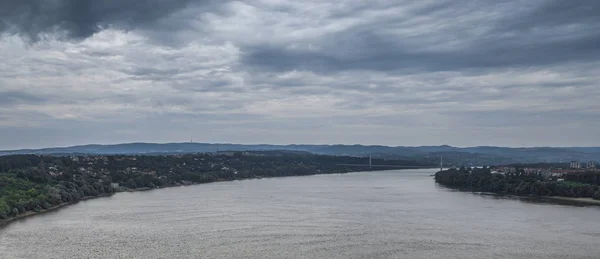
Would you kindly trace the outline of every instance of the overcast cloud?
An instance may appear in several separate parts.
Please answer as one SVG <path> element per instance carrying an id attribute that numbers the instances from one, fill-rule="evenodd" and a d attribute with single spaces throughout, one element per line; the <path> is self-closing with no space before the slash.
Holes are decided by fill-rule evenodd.
<path id="1" fill-rule="evenodd" d="M 176 142 L 187 141 L 245 143 L 324 143 L 405 145 L 600 146 L 600 0 L 488 0 L 324 1 L 260 0 L 238 1 L 182 0 L 2 0 L 0 4 L 0 149 L 58 146 L 93 143 L 146 142 Z"/>

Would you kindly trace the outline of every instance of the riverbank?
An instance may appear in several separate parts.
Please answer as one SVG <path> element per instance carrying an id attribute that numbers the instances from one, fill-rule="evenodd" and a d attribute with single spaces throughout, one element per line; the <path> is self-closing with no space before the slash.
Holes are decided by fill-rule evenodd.
<path id="1" fill-rule="evenodd" d="M 600 206 L 600 200 L 596 200 L 592 198 L 574 198 L 570 197 L 552 196 L 543 196 L 540 198 L 553 200 L 560 201 L 564 201 L 577 203 L 584 204 Z"/>
<path id="2" fill-rule="evenodd" d="M 145 187 L 133 189 L 122 189 L 117 191 L 113 193 L 104 193 L 97 196 L 87 196 L 77 201 L 73 202 L 66 202 L 37 212 L 33 211 L 28 211 L 11 218 L 0 220 L 0 229 L 15 221 L 34 216 L 57 210 L 64 207 L 71 205 L 77 204 L 78 202 L 92 199 L 111 196 L 117 193 L 124 192 L 141 192 L 174 187 L 187 186 L 198 185 L 217 182 L 221 182 L 239 180 L 261 179 L 264 177 L 250 177 L 252 178 L 236 179 L 217 179 L 213 181 L 207 182 L 196 183 L 192 182 L 188 182 L 180 184 L 170 184 L 162 186 L 152 187 Z M 279 177 L 286 177 L 284 176 L 276 176 Z"/>
<path id="3" fill-rule="evenodd" d="M 8 219 L 0 220 L 0 228 L 4 227 L 11 223 L 15 221 L 34 216 L 57 210 L 64 207 L 71 205 L 76 204 L 81 201 L 89 200 L 97 198 L 106 197 L 112 196 L 115 193 L 106 193 L 96 196 L 87 196 L 77 201 L 73 202 L 66 202 L 49 208 L 44 210 L 40 210 L 39 212 L 31 211 L 26 212 L 18 215 L 14 217 Z"/>
<path id="4" fill-rule="evenodd" d="M 76 204 L 81 201 L 91 200 L 97 198 L 108 197 L 120 192 L 140 192 L 166 188 L 184 186 L 204 184 L 205 183 L 192 183 L 188 184 L 169 185 L 152 188 L 151 187 L 147 187 L 132 189 L 126 189 L 122 190 L 112 193 L 104 193 L 97 196 L 87 196 L 77 201 L 73 202 L 66 202 L 49 208 L 38 212 L 33 211 L 29 211 L 24 213 L 8 219 L 0 220 L 0 228 L 4 227 L 13 222 L 22 219 L 38 215 L 57 210 L 61 208 Z"/>
<path id="5" fill-rule="evenodd" d="M 140 192 L 149 191 L 157 189 L 169 188 L 173 187 L 188 186 L 205 184 L 210 183 L 231 181 L 240 180 L 262 179 L 262 176 L 253 177 L 240 179 L 224 179 L 220 178 L 213 181 L 196 183 L 192 182 L 188 182 L 180 184 L 170 184 L 162 186 L 152 187 L 145 187 L 133 189 L 122 189 L 117 191 L 113 193 L 104 193 L 97 196 L 87 196 L 77 201 L 73 202 L 66 202 L 49 208 L 38 212 L 32 211 L 28 211 L 11 218 L 0 220 L 0 229 L 15 221 L 34 216 L 57 210 L 67 206 L 76 204 L 81 201 L 104 197 L 108 197 L 120 192 Z M 267 178 L 288 177 L 286 176 L 276 176 L 274 177 L 269 177 Z M 351 172 L 343 172 L 344 174 Z"/>
<path id="6" fill-rule="evenodd" d="M 454 189 L 461 191 L 466 192 L 470 192 L 481 195 L 500 197 L 514 198 L 519 199 L 524 199 L 535 202 L 548 202 L 564 204 L 569 204 L 573 205 L 577 204 L 582 205 L 589 205 L 600 206 L 600 200 L 596 200 L 592 198 L 578 198 L 558 196 L 544 196 L 522 195 L 517 195 L 500 193 L 488 192 L 474 192 L 470 190 L 460 189 Z M 453 189 L 455 188 L 448 188 Z"/>
<path id="7" fill-rule="evenodd" d="M 516 195 L 521 197 L 546 201 L 555 201 L 563 203 L 573 203 L 593 205 L 600 205 L 600 200 L 595 200 L 592 198 L 600 198 L 600 187 L 597 182 L 578 178 L 571 175 L 571 181 L 567 180 L 563 181 L 544 180 L 541 176 L 524 174 L 512 174 L 506 175 L 492 174 L 489 168 L 461 168 L 440 171 L 435 174 L 435 182 L 449 188 L 469 191 L 474 192 L 488 192 L 495 193 L 499 195 Z M 588 182 L 579 182 L 584 180 Z"/>

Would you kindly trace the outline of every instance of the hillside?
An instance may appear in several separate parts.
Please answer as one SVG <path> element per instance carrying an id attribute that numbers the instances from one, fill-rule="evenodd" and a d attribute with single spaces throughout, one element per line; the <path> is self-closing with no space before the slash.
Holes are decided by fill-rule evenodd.
<path id="1" fill-rule="evenodd" d="M 224 151 L 268 151 L 277 150 L 300 151 L 326 155 L 367 156 L 371 155 L 378 158 L 396 159 L 425 160 L 431 162 L 438 161 L 440 156 L 445 157 L 446 164 L 464 165 L 526 163 L 549 162 L 567 162 L 572 160 L 589 161 L 600 161 L 600 147 L 568 147 L 564 148 L 550 147 L 517 148 L 484 146 L 459 148 L 445 145 L 439 146 L 423 146 L 413 147 L 399 146 L 395 147 L 375 145 L 369 146 L 357 145 L 279 145 L 257 144 L 253 145 L 233 144 L 189 143 L 126 143 L 111 145 L 88 145 L 39 149 L 28 149 L 0 151 L 0 155 L 23 154 L 43 154 L 47 155 L 74 154 L 102 154 L 106 155 L 123 154 L 168 154 L 201 153 Z"/>

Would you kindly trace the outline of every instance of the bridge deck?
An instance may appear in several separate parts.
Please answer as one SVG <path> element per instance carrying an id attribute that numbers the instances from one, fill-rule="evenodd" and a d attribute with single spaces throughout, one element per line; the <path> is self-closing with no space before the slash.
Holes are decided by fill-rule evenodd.
<path id="1" fill-rule="evenodd" d="M 367 167 L 379 167 L 398 168 L 437 168 L 437 166 L 411 166 L 393 165 L 377 165 L 359 164 L 338 164 L 336 165 L 344 166 L 348 166 Z"/>

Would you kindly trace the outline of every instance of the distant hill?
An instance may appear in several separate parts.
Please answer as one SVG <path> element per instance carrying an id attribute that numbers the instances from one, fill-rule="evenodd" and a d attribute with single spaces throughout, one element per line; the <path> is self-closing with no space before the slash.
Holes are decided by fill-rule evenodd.
<path id="1" fill-rule="evenodd" d="M 359 145 L 278 145 L 258 144 L 254 145 L 232 144 L 188 143 L 126 143 L 111 145 L 87 145 L 38 149 L 28 149 L 0 151 L 0 155 L 23 154 L 39 154 L 52 155 L 85 154 L 97 155 L 104 154 L 144 154 L 148 155 L 161 154 L 199 153 L 225 151 L 272 151 L 277 150 L 298 151 L 329 155 L 364 156 L 372 155 L 373 157 L 391 159 L 414 159 L 434 161 L 439 161 L 439 157 L 443 156 L 446 164 L 465 165 L 527 163 L 550 162 L 567 162 L 572 160 L 587 161 L 600 161 L 600 147 L 571 147 L 563 148 L 549 147 L 517 148 L 486 146 L 460 148 L 446 145 L 438 146 L 424 146 L 412 147 L 400 146 L 396 147 L 375 145 L 368 146 Z"/>

